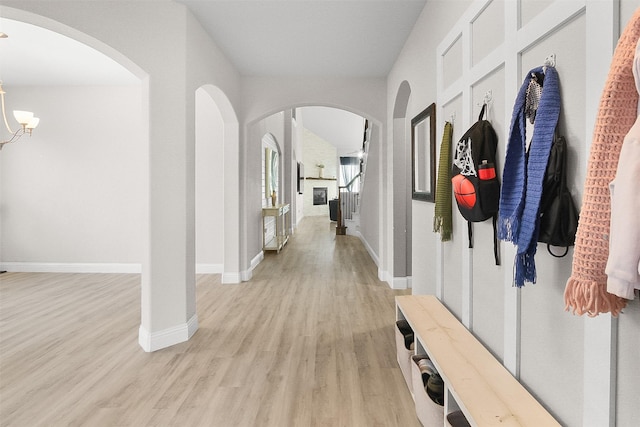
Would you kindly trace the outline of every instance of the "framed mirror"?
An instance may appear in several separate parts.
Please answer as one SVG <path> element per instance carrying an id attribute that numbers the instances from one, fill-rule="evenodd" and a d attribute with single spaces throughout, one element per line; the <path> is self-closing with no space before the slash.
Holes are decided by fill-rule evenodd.
<path id="1" fill-rule="evenodd" d="M 435 198 L 436 157 L 436 118 L 435 103 L 433 103 L 419 114 L 411 120 L 412 163 L 412 199 L 434 202 Z"/>
<path id="2" fill-rule="evenodd" d="M 270 199 L 274 191 L 278 194 L 278 182 L 279 172 L 278 168 L 279 164 L 279 156 L 277 151 L 271 148 L 267 147 L 265 150 L 265 157 L 264 155 L 265 163 L 265 198 Z"/>

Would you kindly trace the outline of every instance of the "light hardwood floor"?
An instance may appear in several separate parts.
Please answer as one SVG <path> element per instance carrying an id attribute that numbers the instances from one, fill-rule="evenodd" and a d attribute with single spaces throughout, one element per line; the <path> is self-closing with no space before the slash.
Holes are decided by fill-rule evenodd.
<path id="1" fill-rule="evenodd" d="M 145 353 L 137 343 L 140 314 L 140 275 L 91 274 L 7 273 L 0 275 L 0 425 L 5 426 L 235 426 L 418 426 L 412 400 L 395 359 L 394 329 L 394 296 L 408 292 L 392 290 L 377 279 L 376 267 L 357 237 L 335 235 L 326 218 L 305 218 L 280 255 L 268 252 L 248 283 L 222 286 L 218 275 L 202 275 L 197 277 L 197 310 L 200 328 L 190 341 L 152 353 Z"/>

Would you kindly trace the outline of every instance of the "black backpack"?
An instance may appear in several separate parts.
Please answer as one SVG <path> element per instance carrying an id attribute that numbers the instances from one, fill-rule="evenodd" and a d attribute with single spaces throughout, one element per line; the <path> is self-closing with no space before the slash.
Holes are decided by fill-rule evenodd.
<path id="1" fill-rule="evenodd" d="M 544 180 L 539 212 L 539 227 L 538 242 L 547 243 L 548 252 L 554 257 L 563 257 L 568 253 L 569 247 L 574 245 L 578 222 L 578 214 L 566 184 L 566 156 L 567 146 L 565 138 L 556 134 L 551 148 Z M 551 251 L 551 246 L 565 247 L 565 252 L 558 256 Z"/>
<path id="2" fill-rule="evenodd" d="M 459 211 L 468 222 L 469 248 L 473 248 L 472 222 L 481 222 L 493 218 L 494 236 L 494 253 L 496 265 L 500 265 L 496 228 L 500 196 L 500 184 L 497 176 L 496 153 L 498 140 L 494 129 L 489 121 L 483 119 L 487 107 L 485 103 L 482 108 L 477 122 L 472 125 L 456 144 L 451 172 L 451 177 L 454 195 Z"/>

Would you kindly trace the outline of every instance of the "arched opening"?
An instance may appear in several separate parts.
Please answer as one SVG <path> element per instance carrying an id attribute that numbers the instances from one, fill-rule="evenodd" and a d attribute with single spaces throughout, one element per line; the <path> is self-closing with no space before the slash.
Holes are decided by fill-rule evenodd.
<path id="1" fill-rule="evenodd" d="M 147 216 L 146 196 L 148 184 L 148 165 L 147 88 L 144 71 L 104 44 L 73 29 L 22 11 L 7 9 L 1 25 L 11 45 L 3 45 L 2 57 L 11 60 L 3 62 L 0 77 L 5 83 L 7 110 L 26 108 L 35 111 L 41 120 L 33 135 L 5 146 L 0 157 L 3 179 L 0 188 L 2 207 L 0 225 L 3 252 L 0 257 L 5 269 L 12 271 L 84 272 L 140 272 L 146 246 L 143 225 Z M 65 55 L 74 55 L 74 66 L 65 66 Z M 30 52 L 40 52 L 41 45 L 54 52 L 28 56 Z"/>
<path id="2" fill-rule="evenodd" d="M 224 196 L 224 122 L 219 109 L 210 95 L 201 87 L 196 90 L 195 97 L 195 171 L 196 231 L 195 235 L 196 245 L 196 273 L 222 274 L 224 270 L 224 208 L 226 202 Z"/>
<path id="3" fill-rule="evenodd" d="M 239 151 L 239 128 L 236 114 L 228 98 L 219 88 L 213 85 L 204 85 L 197 89 L 195 94 L 196 194 L 196 273 L 222 273 L 222 283 L 237 283 L 241 282 L 240 264 Z"/>
<path id="4" fill-rule="evenodd" d="M 393 118 L 393 221 L 392 280 L 392 288 L 406 288 L 411 286 L 410 279 L 412 272 L 412 238 L 411 177 L 410 122 L 406 116 L 407 109 L 411 93 L 411 89 L 407 81 L 403 81 L 398 90 L 394 106 Z"/>
<path id="5" fill-rule="evenodd" d="M 367 210 L 364 220 L 354 217 L 354 223 L 348 228 L 349 234 L 359 235 L 363 239 L 368 237 L 372 240 L 367 246 L 377 262 L 376 256 L 379 246 L 379 215 L 380 191 L 378 185 L 379 178 L 379 155 L 380 127 L 378 123 L 342 108 L 306 104 L 292 106 L 288 109 L 266 115 L 247 125 L 245 183 L 255 183 L 245 187 L 246 209 L 246 251 L 250 271 L 259 263 L 264 255 L 262 249 L 263 230 L 259 227 L 262 221 L 260 209 L 271 203 L 265 191 L 265 142 L 272 139 L 277 141 L 280 171 L 277 196 L 278 203 L 290 204 L 292 232 L 304 216 L 325 216 L 329 227 L 336 227 L 336 221 L 331 218 L 331 201 L 337 201 L 339 186 L 349 184 L 343 181 L 341 158 L 350 157 L 356 159 L 358 171 L 364 171 L 367 159 L 372 134 L 375 134 L 375 151 L 372 182 L 365 185 L 351 185 L 362 192 L 365 187 L 372 193 L 367 200 L 371 205 Z M 366 236 L 361 236 L 362 229 L 358 222 L 368 227 Z M 350 143 L 340 140 L 346 136 Z"/>

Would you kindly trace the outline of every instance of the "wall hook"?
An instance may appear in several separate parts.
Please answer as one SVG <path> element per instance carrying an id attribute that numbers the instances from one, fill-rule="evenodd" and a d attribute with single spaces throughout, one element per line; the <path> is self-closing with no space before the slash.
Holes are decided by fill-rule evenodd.
<path id="1" fill-rule="evenodd" d="M 488 103 L 492 102 L 492 91 L 490 90 L 486 92 L 485 92 L 483 100 L 484 105 L 485 104 L 490 104 Z"/>
<path id="2" fill-rule="evenodd" d="M 477 103 L 477 106 L 482 106 L 486 104 L 487 105 L 492 102 L 492 91 L 490 90 L 488 91 L 486 91 L 483 97 L 483 101 L 481 103 Z"/>
<path id="3" fill-rule="evenodd" d="M 547 67 L 554 67 L 555 69 L 556 63 L 556 55 L 557 54 L 553 53 L 546 57 L 544 62 L 543 69 L 545 72 Z"/>

